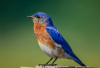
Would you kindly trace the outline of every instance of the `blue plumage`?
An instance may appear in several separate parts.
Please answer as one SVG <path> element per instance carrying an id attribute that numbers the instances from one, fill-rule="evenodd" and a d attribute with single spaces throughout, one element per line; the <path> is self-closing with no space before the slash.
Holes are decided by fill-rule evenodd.
<path id="1" fill-rule="evenodd" d="M 70 46 L 69 45 L 62 36 L 57 29 L 53 26 L 51 27 L 47 27 L 46 29 L 47 31 L 55 42 L 58 44 L 63 45 L 65 45 L 65 49 L 66 48 L 72 52 L 72 50 Z"/>
<path id="2" fill-rule="evenodd" d="M 69 55 L 67 56 L 71 56 L 71 60 L 72 59 L 76 62 L 82 66 L 86 66 L 86 65 L 82 63 L 79 59 L 73 52 L 70 46 L 69 45 L 59 32 L 54 26 L 51 18 L 48 14 L 42 12 L 38 12 L 38 13 L 33 14 L 35 15 L 29 16 L 27 17 L 32 18 L 35 23 L 39 23 L 43 25 L 44 26 L 45 24 L 46 30 L 52 39 L 52 41 L 57 42 L 55 43 L 62 45 L 60 46 L 64 49 L 64 53 L 67 54 Z M 52 56 L 51 59 L 45 64 L 48 64 L 53 58 Z M 56 61 L 58 57 L 56 56 L 56 58 L 53 62 L 52 64 Z M 54 56 L 55 56 L 55 54 L 51 53 L 53 54 L 49 53 Z M 44 29 L 39 28 L 42 30 Z M 41 26 L 40 25 L 40 27 L 41 27 Z M 55 49 L 56 49 L 56 48 L 55 47 Z M 44 50 L 45 50 L 45 49 L 44 48 Z M 59 51 L 60 53 L 60 50 Z M 49 52 L 50 52 L 50 51 L 49 50 Z"/>
<path id="3" fill-rule="evenodd" d="M 45 26 L 53 26 L 53 23 L 51 18 L 48 14 L 41 12 L 39 12 L 33 15 L 35 17 L 39 17 L 41 18 L 37 21 L 42 23 L 45 24 L 47 25 Z"/>
<path id="4" fill-rule="evenodd" d="M 70 46 L 69 45 L 62 36 L 57 29 L 53 26 L 49 27 L 46 28 L 46 29 L 48 33 L 49 33 L 53 41 L 57 42 L 56 43 L 61 45 L 62 47 L 66 52 L 68 54 L 72 57 L 73 57 L 74 61 L 75 61 L 81 65 L 81 66 L 85 66 L 87 65 L 83 64 L 73 52 Z"/>

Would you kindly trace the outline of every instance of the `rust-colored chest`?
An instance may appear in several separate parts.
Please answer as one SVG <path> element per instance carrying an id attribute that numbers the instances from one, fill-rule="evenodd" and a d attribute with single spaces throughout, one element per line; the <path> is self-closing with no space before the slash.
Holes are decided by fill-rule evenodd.
<path id="1" fill-rule="evenodd" d="M 46 30 L 46 28 L 45 24 L 37 23 L 39 22 L 34 22 L 34 32 L 38 42 L 39 44 L 39 42 L 46 45 L 47 46 L 48 46 L 52 49 L 54 49 L 55 45 L 55 44 L 54 40 L 53 42 L 50 36 Z"/>

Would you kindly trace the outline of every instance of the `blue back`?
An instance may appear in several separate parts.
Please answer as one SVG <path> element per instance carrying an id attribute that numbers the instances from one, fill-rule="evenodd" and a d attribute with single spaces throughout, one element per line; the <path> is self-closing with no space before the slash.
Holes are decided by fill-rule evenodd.
<path id="1" fill-rule="evenodd" d="M 70 46 L 69 45 L 59 32 L 54 26 L 51 26 L 46 28 L 47 31 L 50 35 L 53 41 L 54 41 L 58 44 L 60 44 L 67 54 L 69 54 L 74 60 L 75 61 L 81 65 L 81 66 L 85 66 L 87 65 L 83 64 L 73 52 Z"/>
<path id="2" fill-rule="evenodd" d="M 57 44 L 60 44 L 67 54 L 69 54 L 74 60 L 75 61 L 80 64 L 80 65 L 85 66 L 85 64 L 83 64 L 73 52 L 70 46 L 69 46 L 69 44 L 66 42 L 66 40 L 62 37 L 62 35 L 59 33 L 59 31 L 53 26 L 53 23 L 51 17 L 47 14 L 42 12 L 39 12 L 33 15 L 34 17 L 40 16 L 41 19 L 38 19 L 39 21 L 42 21 L 42 24 L 46 24 L 46 26 L 47 27 L 46 30 L 47 30 L 47 32 L 49 33 L 53 41 L 56 42 Z M 41 19 L 43 19 L 41 20 Z M 39 23 L 40 23 L 40 22 Z"/>
<path id="3" fill-rule="evenodd" d="M 66 48 L 70 51 L 72 52 L 72 50 L 70 46 L 69 45 L 62 36 L 57 29 L 53 26 L 51 27 L 47 27 L 46 29 L 48 33 L 49 33 L 53 40 L 54 41 L 58 44 L 62 45 L 62 48 L 63 46 L 65 50 Z"/>

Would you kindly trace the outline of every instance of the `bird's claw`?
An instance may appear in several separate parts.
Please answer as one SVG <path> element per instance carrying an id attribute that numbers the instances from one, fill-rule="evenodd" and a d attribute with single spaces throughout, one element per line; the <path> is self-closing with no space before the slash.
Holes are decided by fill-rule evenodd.
<path id="1" fill-rule="evenodd" d="M 58 64 L 47 64 L 51 66 L 56 66 Z"/>
<path id="2" fill-rule="evenodd" d="M 37 64 L 40 66 L 56 66 L 58 64 Z"/>

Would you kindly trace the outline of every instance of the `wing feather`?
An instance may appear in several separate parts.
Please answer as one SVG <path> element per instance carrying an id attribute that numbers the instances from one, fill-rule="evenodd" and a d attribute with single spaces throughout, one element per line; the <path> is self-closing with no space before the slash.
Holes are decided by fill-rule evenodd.
<path id="1" fill-rule="evenodd" d="M 56 42 L 58 44 L 60 44 L 67 54 L 68 54 L 73 57 L 74 61 L 75 61 L 80 64 L 80 65 L 85 66 L 85 64 L 83 64 L 73 52 L 71 48 L 67 42 L 62 36 L 57 29 L 53 26 L 51 27 L 47 27 L 46 29 L 50 36 L 51 36 L 52 40 Z"/>
<path id="2" fill-rule="evenodd" d="M 54 41 L 58 44 L 62 45 L 62 47 L 66 50 L 68 50 L 72 52 L 72 50 L 68 43 L 66 41 L 59 32 L 55 27 L 47 27 L 46 29 L 47 31 L 50 35 L 53 41 Z"/>

